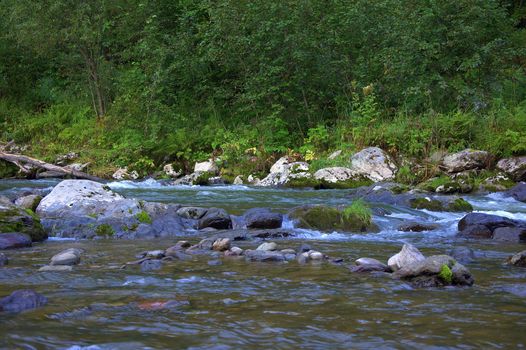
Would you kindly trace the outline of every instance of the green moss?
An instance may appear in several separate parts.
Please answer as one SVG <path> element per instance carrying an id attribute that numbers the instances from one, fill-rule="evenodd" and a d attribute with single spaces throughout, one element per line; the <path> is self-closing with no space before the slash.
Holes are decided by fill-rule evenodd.
<path id="1" fill-rule="evenodd" d="M 91 213 L 86 216 L 88 216 L 95 219 L 99 216 L 98 215 L 97 213 Z"/>
<path id="2" fill-rule="evenodd" d="M 449 211 L 456 212 L 469 212 L 473 211 L 473 208 L 471 204 L 462 198 L 457 198 L 452 202 L 448 204 L 448 207 Z"/>
<path id="3" fill-rule="evenodd" d="M 152 224 L 152 220 L 150 216 L 147 212 L 143 210 L 144 211 L 139 212 L 136 216 L 139 222 L 147 224 Z"/>
<path id="4" fill-rule="evenodd" d="M 370 186 L 374 182 L 370 180 L 365 178 L 359 178 L 357 179 L 351 179 L 344 181 L 340 181 L 335 183 L 324 181 L 320 181 L 320 185 L 315 188 L 320 189 L 350 189 L 357 188 L 365 186 Z"/>
<path id="5" fill-rule="evenodd" d="M 316 188 L 320 186 L 320 182 L 317 180 L 311 177 L 303 177 L 301 178 L 294 178 L 289 180 L 285 185 L 285 187 L 294 188 Z"/>
<path id="6" fill-rule="evenodd" d="M 438 275 L 440 279 L 444 282 L 449 285 L 452 284 L 452 280 L 453 274 L 451 270 L 447 264 L 443 264 Z"/>
<path id="7" fill-rule="evenodd" d="M 112 237 L 115 233 L 114 229 L 108 224 L 102 224 L 98 226 L 95 231 L 96 235 L 100 237 Z"/>
<path id="8" fill-rule="evenodd" d="M 213 173 L 207 172 L 203 172 L 193 181 L 194 185 L 198 185 L 205 186 L 209 184 L 209 179 L 215 176 Z"/>
<path id="9" fill-rule="evenodd" d="M 445 189 L 441 192 L 448 193 L 468 193 L 472 191 L 473 187 L 473 180 L 468 177 L 462 179 L 458 181 L 452 179 L 446 176 L 440 176 L 428 180 L 418 185 L 417 187 L 426 191 L 431 192 L 436 192 L 437 188 L 442 187 Z"/>
<path id="10" fill-rule="evenodd" d="M 406 185 L 400 184 L 402 185 L 395 186 L 391 188 L 391 191 L 395 194 L 399 194 L 407 192 L 411 189 L 411 187 Z"/>
<path id="11" fill-rule="evenodd" d="M 415 198 L 410 201 L 410 206 L 415 209 L 425 209 L 433 211 L 444 211 L 445 209 L 442 203 L 438 200 L 429 200 L 425 198 Z"/>
<path id="12" fill-rule="evenodd" d="M 31 237 L 32 241 L 44 241 L 48 236 L 41 224 L 38 216 L 30 209 L 24 209 L 15 208 L 11 209 L 0 211 L 0 233 L 13 232 L 18 232 L 27 234 Z"/>
<path id="13" fill-rule="evenodd" d="M 301 228 L 314 229 L 324 231 L 349 231 L 356 232 L 376 229 L 369 216 L 368 208 L 366 209 L 363 204 L 358 203 L 353 206 L 349 206 L 345 213 L 333 207 L 319 206 L 301 207 L 293 209 L 289 214 L 290 218 L 297 221 L 297 226 Z"/>

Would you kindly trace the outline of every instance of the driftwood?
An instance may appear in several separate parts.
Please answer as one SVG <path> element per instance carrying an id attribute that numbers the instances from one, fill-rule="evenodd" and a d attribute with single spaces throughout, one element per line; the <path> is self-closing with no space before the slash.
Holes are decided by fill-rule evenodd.
<path id="1" fill-rule="evenodd" d="M 71 168 L 59 166 L 47 163 L 43 161 L 37 159 L 22 155 L 6 153 L 6 152 L 0 150 L 0 159 L 10 162 L 14 164 L 19 167 L 22 172 L 26 173 L 30 173 L 30 169 L 26 167 L 26 164 L 49 171 L 72 176 L 76 178 L 86 179 L 99 182 L 103 181 L 102 179 Z"/>

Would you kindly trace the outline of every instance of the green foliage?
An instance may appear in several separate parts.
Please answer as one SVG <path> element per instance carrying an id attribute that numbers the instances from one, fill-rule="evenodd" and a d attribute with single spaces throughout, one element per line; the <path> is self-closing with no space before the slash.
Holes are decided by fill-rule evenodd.
<path id="1" fill-rule="evenodd" d="M 351 205 L 344 208 L 342 214 L 343 219 L 352 222 L 357 222 L 366 227 L 372 224 L 372 212 L 369 207 L 363 200 L 359 199 L 354 201 Z"/>
<path id="2" fill-rule="evenodd" d="M 136 215 L 137 220 L 141 223 L 148 224 L 152 224 L 152 220 L 150 216 L 147 212 L 143 210 Z"/>
<path id="3" fill-rule="evenodd" d="M 97 227 L 95 230 L 96 235 L 100 237 L 112 237 L 115 233 L 115 232 L 111 225 L 107 224 L 102 224 L 98 226 Z"/>
<path id="4" fill-rule="evenodd" d="M 438 276 L 442 281 L 448 285 L 450 285 L 452 284 L 452 280 L 453 274 L 451 270 L 447 264 L 443 264 L 440 269 Z"/>

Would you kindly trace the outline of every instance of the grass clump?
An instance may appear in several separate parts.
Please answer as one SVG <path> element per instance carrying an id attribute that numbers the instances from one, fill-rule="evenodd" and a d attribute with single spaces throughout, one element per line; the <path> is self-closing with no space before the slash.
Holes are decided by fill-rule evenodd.
<path id="1" fill-rule="evenodd" d="M 350 205 L 343 209 L 342 214 L 343 219 L 349 222 L 356 223 L 366 228 L 372 224 L 372 212 L 368 205 L 361 199 L 355 201 Z"/>
<path id="2" fill-rule="evenodd" d="M 150 216 L 147 212 L 143 210 L 136 215 L 137 220 L 141 223 L 148 224 L 152 224 L 152 220 Z"/>
<path id="3" fill-rule="evenodd" d="M 115 232 L 111 225 L 107 224 L 102 224 L 98 226 L 95 231 L 96 235 L 100 237 L 112 237 L 115 233 Z"/>
<path id="4" fill-rule="evenodd" d="M 448 207 L 449 211 L 456 212 L 469 212 L 473 211 L 473 208 L 471 204 L 462 198 L 457 198 L 452 202 L 448 204 Z"/>

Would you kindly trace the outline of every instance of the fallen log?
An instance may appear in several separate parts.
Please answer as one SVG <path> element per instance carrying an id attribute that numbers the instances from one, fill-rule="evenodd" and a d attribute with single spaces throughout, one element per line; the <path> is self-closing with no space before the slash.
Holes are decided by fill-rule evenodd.
<path id="1" fill-rule="evenodd" d="M 37 159 L 22 155 L 15 154 L 11 154 L 1 151 L 0 152 L 0 159 L 14 164 L 22 170 L 22 171 L 27 173 L 29 170 L 22 164 L 28 164 L 38 168 L 44 169 L 48 171 L 55 172 L 72 176 L 76 178 L 92 180 L 92 181 L 103 182 L 104 180 L 98 177 L 94 176 L 88 174 L 71 168 L 63 167 L 52 164 L 47 163 L 43 161 Z"/>

